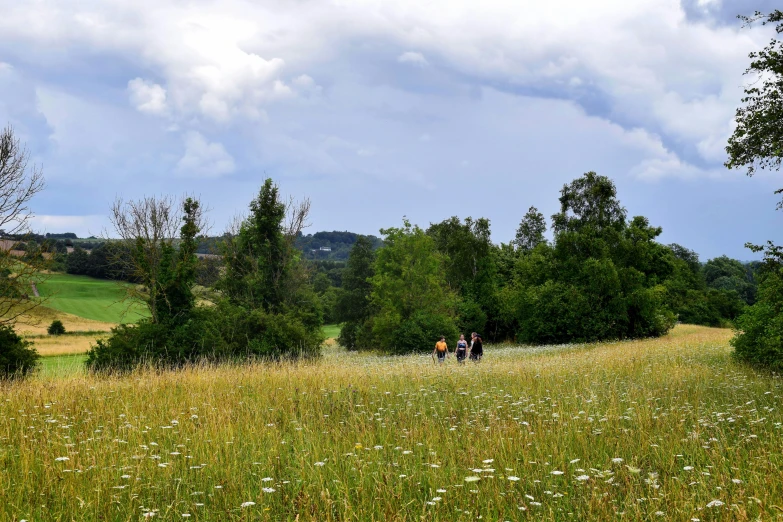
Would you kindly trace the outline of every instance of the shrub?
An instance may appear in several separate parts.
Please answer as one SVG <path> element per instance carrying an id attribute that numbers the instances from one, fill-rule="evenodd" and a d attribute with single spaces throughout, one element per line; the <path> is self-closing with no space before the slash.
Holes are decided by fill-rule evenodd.
<path id="1" fill-rule="evenodd" d="M 783 255 L 780 261 L 774 261 L 768 260 L 769 266 L 764 275 L 758 288 L 758 298 L 755 304 L 746 308 L 744 313 L 735 321 L 738 332 L 731 342 L 735 349 L 735 355 L 739 360 L 776 371 L 783 371 Z"/>
<path id="2" fill-rule="evenodd" d="M 66 331 L 62 321 L 55 319 L 50 325 L 47 330 L 49 335 L 63 335 Z"/>
<path id="3" fill-rule="evenodd" d="M 154 323 L 148 320 L 141 321 L 135 325 L 121 325 L 113 329 L 109 339 L 99 340 L 88 352 L 87 367 L 94 371 L 128 371 L 140 365 L 148 364 L 158 367 L 177 367 L 198 362 L 220 362 L 242 360 L 250 358 L 275 359 L 318 356 L 323 339 L 321 333 L 292 314 L 271 314 L 259 309 L 251 311 L 224 301 L 213 307 L 198 307 L 192 310 L 187 319 L 177 324 Z"/>
<path id="4" fill-rule="evenodd" d="M 23 339 L 9 325 L 0 325 L 0 379 L 7 379 L 22 378 L 34 371 L 38 363 L 39 355 L 35 349 L 31 347 L 32 343 Z"/>

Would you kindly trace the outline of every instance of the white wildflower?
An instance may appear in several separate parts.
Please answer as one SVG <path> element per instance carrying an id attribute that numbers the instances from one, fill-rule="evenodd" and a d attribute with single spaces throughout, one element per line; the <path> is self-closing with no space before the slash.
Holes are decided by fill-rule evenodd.
<path id="1" fill-rule="evenodd" d="M 724 505 L 724 502 L 716 499 L 709 502 L 706 507 L 710 508 L 715 507 L 720 507 Z"/>
<path id="2" fill-rule="evenodd" d="M 243 502 L 241 505 L 242 508 L 253 506 L 255 505 L 255 502 L 249 501 L 245 501 L 247 502 Z"/>

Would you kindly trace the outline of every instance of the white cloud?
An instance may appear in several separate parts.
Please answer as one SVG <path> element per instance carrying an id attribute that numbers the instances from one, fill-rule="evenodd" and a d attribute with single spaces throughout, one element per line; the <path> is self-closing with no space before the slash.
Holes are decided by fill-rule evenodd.
<path id="1" fill-rule="evenodd" d="M 166 96 L 166 90 L 160 85 L 138 78 L 128 81 L 128 89 L 131 102 L 137 110 L 154 115 L 164 115 L 167 109 Z"/>
<path id="2" fill-rule="evenodd" d="M 219 177 L 234 172 L 236 167 L 234 160 L 221 143 L 210 142 L 198 132 L 190 131 L 185 136 L 185 153 L 178 162 L 176 167 L 178 172 L 184 176 L 195 177 Z"/>
<path id="3" fill-rule="evenodd" d="M 406 63 L 421 67 L 425 66 L 429 64 L 423 54 L 416 52 L 409 51 L 402 53 L 399 57 L 398 55 L 397 61 L 401 63 Z"/>

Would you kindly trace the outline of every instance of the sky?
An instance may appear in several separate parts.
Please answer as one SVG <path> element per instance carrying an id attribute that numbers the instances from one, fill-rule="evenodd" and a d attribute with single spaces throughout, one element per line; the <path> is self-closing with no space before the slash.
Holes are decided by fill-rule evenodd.
<path id="1" fill-rule="evenodd" d="M 725 147 L 742 94 L 749 52 L 762 48 L 773 35 L 769 28 L 743 28 L 736 15 L 774 9 L 772 0 L 593 0 L 502 0 L 422 2 L 418 0 L 117 0 L 0 0 L 0 125 L 10 124 L 43 170 L 48 186 L 32 203 L 37 232 L 76 232 L 81 236 L 111 234 L 106 216 L 114 199 L 166 194 L 197 196 L 209 207 L 213 233 L 221 233 L 232 218 L 243 214 L 265 178 L 272 177 L 288 197 L 311 199 L 310 231 L 343 230 L 378 235 L 381 228 L 400 225 L 404 216 L 423 227 L 453 216 L 490 218 L 495 242 L 509 242 L 528 207 L 535 206 L 548 217 L 557 211 L 561 186 L 591 170 L 612 178 L 629 216 L 642 215 L 664 230 L 660 242 L 678 243 L 698 252 L 703 261 L 721 255 L 753 260 L 745 242 L 782 241 L 783 212 L 775 210 L 783 173 L 760 173 L 752 178 L 725 168 Z"/>

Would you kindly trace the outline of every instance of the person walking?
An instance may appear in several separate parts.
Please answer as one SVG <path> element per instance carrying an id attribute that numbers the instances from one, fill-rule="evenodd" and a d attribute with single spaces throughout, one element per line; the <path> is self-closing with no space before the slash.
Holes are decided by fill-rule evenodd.
<path id="1" fill-rule="evenodd" d="M 473 332 L 471 337 L 472 337 L 470 352 L 469 356 L 471 360 L 475 362 L 479 362 L 483 356 L 483 345 L 481 336 L 477 333 Z"/>
<path id="2" fill-rule="evenodd" d="M 447 344 L 444 336 L 441 336 L 439 341 L 436 343 L 435 348 L 433 352 L 433 357 L 437 355 L 438 363 L 442 364 L 449 353 Z"/>
<path id="3" fill-rule="evenodd" d="M 465 338 L 464 334 L 461 334 L 457 344 L 455 352 L 457 361 L 461 364 L 463 364 L 467 356 L 467 350 L 468 344 Z"/>

